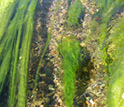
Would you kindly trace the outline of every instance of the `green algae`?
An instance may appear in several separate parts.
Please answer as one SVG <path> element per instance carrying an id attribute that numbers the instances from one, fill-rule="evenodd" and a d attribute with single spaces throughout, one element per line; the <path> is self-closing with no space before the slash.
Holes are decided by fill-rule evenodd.
<path id="1" fill-rule="evenodd" d="M 63 58 L 62 63 L 62 67 L 64 71 L 64 75 L 63 80 L 64 87 L 65 103 L 67 107 L 72 107 L 73 105 L 73 99 L 75 95 L 75 86 L 76 72 L 78 68 L 79 70 L 79 57 L 81 48 L 78 41 L 75 38 L 71 37 L 66 37 L 68 38 L 64 38 L 58 48 Z"/>
<path id="2" fill-rule="evenodd" d="M 85 10 L 85 9 L 82 5 L 80 0 L 74 0 L 76 1 L 72 4 L 71 5 L 71 6 L 69 7 L 68 14 L 67 22 L 69 26 L 74 25 L 79 25 L 79 23 L 80 15 L 84 14 Z"/>
<path id="3" fill-rule="evenodd" d="M 124 96 L 123 98 L 124 92 L 124 64 L 123 64 L 124 62 L 124 55 L 122 56 L 118 59 L 118 62 L 116 59 L 115 63 L 117 63 L 116 66 L 116 67 L 115 66 L 115 64 L 112 65 L 110 69 L 113 70 L 113 67 L 114 69 L 115 67 L 114 71 L 111 72 L 115 72 L 111 77 L 110 84 L 109 82 L 108 94 L 108 98 L 107 103 L 108 107 L 112 107 L 110 106 L 115 107 L 124 107 Z M 121 60 L 122 58 L 123 60 Z"/>
<path id="4" fill-rule="evenodd" d="M 104 68 L 106 68 L 110 77 L 110 78 L 107 95 L 107 101 L 106 106 L 109 107 L 124 107 L 124 96 L 123 98 L 124 90 L 124 83 L 123 85 L 124 77 L 124 53 L 124 47 L 123 49 L 124 43 L 124 30 L 123 32 L 124 26 L 123 22 L 124 24 L 123 18 L 115 16 L 120 10 L 124 3 L 124 2 L 123 2 L 116 0 L 104 0 L 100 1 L 96 0 L 96 4 L 97 4 L 99 8 L 99 12 L 96 14 L 95 14 L 96 16 L 94 19 L 92 23 L 94 25 L 91 27 L 91 31 L 90 36 L 94 37 L 97 41 L 96 51 L 97 50 L 96 56 L 100 57 L 102 62 L 104 62 Z M 98 21 L 95 18 L 98 17 L 100 17 L 100 20 Z M 90 39 L 87 41 L 91 41 L 92 38 L 88 38 Z"/>
<path id="5" fill-rule="evenodd" d="M 112 22 L 111 23 L 113 26 L 111 30 L 110 29 L 110 34 L 108 39 L 107 40 L 108 45 L 109 43 L 108 53 L 113 59 L 112 63 L 109 66 L 109 71 L 111 78 L 108 90 L 108 107 L 112 106 L 113 107 L 123 107 L 124 105 L 124 96 L 123 98 L 124 90 L 124 81 L 123 83 L 124 79 L 124 47 L 123 49 L 124 43 L 124 33 L 123 28 L 124 30 L 124 24 L 123 17 L 119 18 Z"/>
<path id="6" fill-rule="evenodd" d="M 17 2 L 16 0 L 1 0 L 0 5 L 0 41 L 2 37 L 3 37 L 9 22 L 11 17 L 12 17 L 14 10 L 15 6 Z"/>
<path id="7" fill-rule="evenodd" d="M 106 46 L 105 42 L 109 35 L 108 29 L 110 28 L 109 23 L 111 22 L 112 18 L 119 10 L 119 9 L 123 4 L 124 3 L 119 3 L 119 2 L 115 0 L 111 0 L 107 1 L 108 0 L 103 0 L 99 2 L 97 0 L 97 5 L 98 3 L 100 8 L 97 15 L 98 16 L 100 17 L 100 22 L 99 26 L 100 30 L 98 41 L 100 42 L 98 44 L 100 53 L 99 55 L 103 61 L 105 65 L 107 65 L 106 61 L 107 57 L 107 51 L 106 53 L 107 48 L 107 44 Z"/>
<path id="8" fill-rule="evenodd" d="M 32 37 L 33 29 L 33 16 L 37 2 L 32 0 L 30 3 L 30 1 L 26 1 L 23 6 L 25 5 L 25 7 L 29 4 L 29 7 L 28 8 L 23 8 L 23 9 L 19 7 L 20 12 L 25 13 L 26 10 L 27 12 L 25 16 L 24 18 L 24 14 L 20 14 L 23 15 L 19 18 L 21 22 L 21 19 L 23 23 L 24 24 L 22 25 L 21 25 L 22 23 L 20 23 L 19 31 L 18 35 L 16 51 L 15 55 L 16 53 L 14 64 L 14 69 L 12 79 L 12 81 L 13 79 L 12 84 L 13 82 L 11 91 L 10 91 L 11 93 L 13 88 L 14 89 L 18 90 L 18 92 L 17 96 L 18 96 L 16 100 L 17 100 L 17 102 L 16 106 L 19 107 L 26 107 L 26 102 L 27 98 L 26 100 L 27 92 L 27 86 L 28 72 L 29 60 L 30 50 L 30 46 Z M 11 107 L 16 103 L 14 99 L 15 96 L 13 96 L 16 91 L 14 90 L 10 95 L 11 100 L 9 99 L 10 102 L 8 103 L 12 106 Z M 19 49 L 20 39 L 21 41 L 20 37 L 22 33 L 23 37 L 21 45 L 20 50 L 17 49 Z M 16 78 L 14 77 L 18 78 L 18 84 L 15 88 L 14 84 L 17 83 L 13 80 L 17 80 L 13 78 Z M 20 1 L 20 5 L 22 8 L 22 4 Z M 23 32 L 21 32 L 22 28 L 22 26 L 23 26 Z M 19 11 L 17 14 L 20 16 L 20 15 Z M 18 63 L 16 63 L 17 61 L 18 58 Z M 19 51 L 19 55 L 18 53 Z M 19 73 L 16 73 L 17 72 Z"/>
<path id="9" fill-rule="evenodd" d="M 23 39 L 22 46 L 20 52 L 20 56 L 21 58 L 19 62 L 20 66 L 19 64 L 19 69 L 18 69 L 20 73 L 19 77 L 20 83 L 19 81 L 18 91 L 19 89 L 18 93 L 18 97 L 19 95 L 18 100 L 17 107 L 26 107 L 27 98 L 26 100 L 27 92 L 27 88 L 28 72 L 29 61 L 30 51 L 30 46 L 32 38 L 33 30 L 33 17 L 35 10 L 37 2 L 37 0 L 33 1 L 35 0 L 32 0 L 29 5 L 26 16 L 25 17 L 24 21 L 25 23 L 24 22 L 25 26 L 25 30 L 23 35 L 25 35 Z"/>

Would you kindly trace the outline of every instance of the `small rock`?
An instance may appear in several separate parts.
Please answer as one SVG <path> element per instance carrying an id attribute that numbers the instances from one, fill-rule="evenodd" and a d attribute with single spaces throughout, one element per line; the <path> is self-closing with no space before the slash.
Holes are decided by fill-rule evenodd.
<path id="1" fill-rule="evenodd" d="M 58 107 L 58 105 L 59 104 L 55 103 L 54 107 Z"/>
<path id="2" fill-rule="evenodd" d="M 81 47 L 85 47 L 87 45 L 82 41 L 80 44 Z"/>
<path id="3" fill-rule="evenodd" d="M 53 95 L 55 93 L 53 92 L 50 93 L 45 96 L 49 97 Z"/>
<path id="4" fill-rule="evenodd" d="M 56 55 L 56 51 L 54 50 L 52 50 L 51 53 L 51 55 L 55 56 Z"/>
<path id="5" fill-rule="evenodd" d="M 42 102 L 43 101 L 37 101 L 36 100 L 35 105 L 39 106 Z"/>
<path id="6" fill-rule="evenodd" d="M 47 86 L 53 88 L 55 86 L 52 85 Z"/>
<path id="7" fill-rule="evenodd" d="M 53 88 L 49 88 L 49 90 L 54 91 L 56 89 Z"/>
<path id="8" fill-rule="evenodd" d="M 58 67 L 58 64 L 54 64 L 54 67 Z"/>
<path id="9" fill-rule="evenodd" d="M 60 42 L 62 40 L 63 36 L 64 35 L 60 35 L 56 36 L 56 38 L 57 42 Z"/>
<path id="10" fill-rule="evenodd" d="M 46 67 L 45 65 L 44 70 L 47 76 L 51 76 L 52 75 L 52 71 L 51 67 L 47 66 Z"/>
<path id="11" fill-rule="evenodd" d="M 40 107 L 44 107 L 44 105 L 40 105 Z"/>
<path id="12" fill-rule="evenodd" d="M 46 74 L 39 74 L 41 78 L 42 77 L 46 77 Z"/>
<path id="13" fill-rule="evenodd" d="M 52 88 L 55 86 L 52 85 L 47 86 L 49 87 L 49 90 L 53 90 L 52 91 L 56 89 Z"/>
<path id="14" fill-rule="evenodd" d="M 40 49 L 37 47 L 33 50 L 38 51 Z"/>
<path id="15" fill-rule="evenodd" d="M 33 95 L 36 95 L 37 92 L 34 90 L 32 92 Z"/>
<path id="16" fill-rule="evenodd" d="M 55 69 L 53 70 L 57 72 L 59 70 L 57 68 L 53 68 Z"/>

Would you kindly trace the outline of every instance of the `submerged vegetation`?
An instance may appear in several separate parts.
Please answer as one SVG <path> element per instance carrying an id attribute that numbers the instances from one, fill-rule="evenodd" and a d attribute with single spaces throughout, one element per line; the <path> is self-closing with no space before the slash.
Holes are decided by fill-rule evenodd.
<path id="1" fill-rule="evenodd" d="M 15 107 L 13 106 L 20 107 L 26 107 L 27 86 L 28 72 L 29 60 L 30 50 L 30 46 L 32 37 L 33 29 L 33 18 L 35 10 L 36 4 L 37 4 L 37 0 L 35 1 L 31 0 L 31 1 L 28 0 L 24 1 L 22 0 L 17 2 L 13 0 L 14 1 L 9 0 L 12 2 L 10 3 L 6 1 L 7 4 L 10 5 L 10 8 L 12 5 L 12 9 L 8 10 L 9 9 L 8 6 L 6 7 L 5 11 L 3 10 L 4 13 L 6 17 L 4 18 L 0 17 L 1 19 L 0 21 L 5 21 L 6 18 L 7 20 L 7 22 L 2 24 L 0 28 L 1 31 L 5 31 L 1 34 L 0 45 L 1 46 L 0 53 L 0 76 L 3 78 L 0 78 L 0 93 L 1 93 L 5 85 L 5 80 L 6 82 L 9 78 L 9 85 L 10 83 L 9 89 L 9 93 L 8 106 L 11 107 Z M 14 5 L 18 6 L 17 7 L 16 13 L 14 13 Z M 6 4 L 5 5 L 1 3 L 1 7 L 0 8 L 4 7 Z M 8 17 L 9 16 L 5 14 L 10 14 L 10 16 Z M 3 2 L 3 1 L 4 0 L 0 1 Z M 13 12 L 13 17 L 12 15 Z M 6 27 L 6 32 L 5 30 Z"/>
<path id="2" fill-rule="evenodd" d="M 110 55 L 113 59 L 113 61 L 110 65 L 109 68 L 109 72 L 111 76 L 110 85 L 109 84 L 108 95 L 108 106 L 111 107 L 109 106 L 118 107 L 123 107 L 124 105 L 124 81 L 123 83 L 124 79 L 124 37 L 124 33 L 123 28 L 124 30 L 124 23 L 123 25 L 124 21 L 123 20 L 124 16 L 120 18 L 117 18 L 115 22 L 112 22 L 115 24 L 110 31 L 110 34 L 107 40 L 108 43 L 110 44 L 108 50 Z"/>
<path id="3" fill-rule="evenodd" d="M 80 20 L 82 15 L 84 14 L 85 10 L 85 9 L 82 5 L 80 0 L 75 0 L 73 4 L 72 2 L 72 4 L 69 8 L 68 13 L 68 17 L 67 22 L 69 26 L 74 25 L 79 25 L 79 20 Z"/>
<path id="4" fill-rule="evenodd" d="M 116 0 L 111 0 L 107 1 L 105 0 L 99 1 L 95 0 L 97 5 L 99 8 L 99 9 L 98 13 L 95 14 L 96 16 L 93 21 L 91 22 L 93 23 L 91 33 L 90 35 L 94 35 L 93 37 L 97 40 L 98 41 L 97 44 L 96 51 L 102 62 L 103 62 L 104 68 L 107 68 L 108 74 L 110 76 L 110 80 L 108 88 L 108 100 L 106 105 L 109 107 L 123 107 L 124 105 L 124 96 L 123 98 L 124 92 L 124 83 L 123 85 L 124 77 L 124 71 L 123 73 L 124 65 L 123 56 L 124 56 L 123 52 L 124 41 L 123 43 L 124 38 L 124 34 L 123 30 L 124 26 L 123 20 L 124 16 L 122 16 L 119 14 L 123 11 L 122 7 L 124 3 L 124 2 Z M 100 17 L 100 19 L 99 21 L 95 19 L 96 17 Z M 95 38 L 95 35 L 95 34 L 99 35 Z M 90 41 L 92 37 L 90 36 L 89 42 Z M 98 53 L 99 51 L 99 55 Z M 95 26 L 96 25 L 98 26 Z"/>
<path id="5" fill-rule="evenodd" d="M 67 107 L 72 107 L 73 103 L 73 100 L 75 96 L 75 86 L 76 72 L 79 68 L 79 61 L 78 63 L 79 59 L 80 51 L 81 48 L 78 41 L 73 37 L 66 37 L 68 38 L 64 38 L 58 48 L 59 48 L 59 50 L 63 58 L 62 65 L 64 72 L 63 80 L 64 88 L 65 99 L 65 103 Z"/>

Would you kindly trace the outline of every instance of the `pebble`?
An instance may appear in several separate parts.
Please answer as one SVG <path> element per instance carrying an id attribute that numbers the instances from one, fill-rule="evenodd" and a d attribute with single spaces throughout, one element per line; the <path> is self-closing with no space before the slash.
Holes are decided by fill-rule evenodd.
<path id="1" fill-rule="evenodd" d="M 60 35 L 56 36 L 56 38 L 57 42 L 60 42 L 62 40 L 63 36 L 64 35 Z"/>
<path id="2" fill-rule="evenodd" d="M 48 87 L 53 88 L 55 86 L 52 85 L 48 85 Z"/>
<path id="3" fill-rule="evenodd" d="M 55 92 L 52 92 L 50 93 L 49 93 L 45 96 L 48 97 L 52 96 Z"/>
<path id="4" fill-rule="evenodd" d="M 59 104 L 55 103 L 54 107 L 58 107 L 58 105 Z"/>
<path id="5" fill-rule="evenodd" d="M 49 90 L 54 91 L 55 89 L 51 87 L 49 87 Z"/>
<path id="6" fill-rule="evenodd" d="M 54 67 L 58 67 L 58 64 L 54 64 Z"/>
<path id="7" fill-rule="evenodd" d="M 40 105 L 40 107 L 46 107 L 44 105 Z"/>
<path id="8" fill-rule="evenodd" d="M 42 77 L 46 77 L 46 74 L 39 74 L 41 78 Z"/>
<path id="9" fill-rule="evenodd" d="M 51 76 L 52 75 L 52 71 L 51 67 L 50 67 L 46 65 L 44 68 L 44 70 L 47 76 Z"/>
<path id="10" fill-rule="evenodd" d="M 36 95 L 37 92 L 34 90 L 32 92 L 33 95 Z"/>
<path id="11" fill-rule="evenodd" d="M 82 41 L 80 44 L 81 47 L 86 47 L 86 44 Z"/>
<path id="12" fill-rule="evenodd" d="M 57 68 L 53 68 L 55 69 L 53 70 L 57 72 L 59 70 Z"/>
<path id="13" fill-rule="evenodd" d="M 56 51 L 54 50 L 52 50 L 51 53 L 51 55 L 55 56 L 56 55 Z"/>
<path id="14" fill-rule="evenodd" d="M 37 101 L 36 100 L 35 105 L 39 106 L 42 102 L 43 101 Z"/>

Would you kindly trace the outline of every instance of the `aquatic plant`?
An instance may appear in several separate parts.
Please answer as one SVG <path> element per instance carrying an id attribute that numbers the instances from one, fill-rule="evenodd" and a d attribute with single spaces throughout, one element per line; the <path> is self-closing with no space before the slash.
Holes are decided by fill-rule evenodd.
<path id="1" fill-rule="evenodd" d="M 124 81 L 123 83 L 124 79 L 124 46 L 123 48 L 124 44 L 124 33 L 123 28 L 124 30 L 124 26 L 123 22 L 124 23 L 123 19 L 124 17 L 119 18 L 115 20 L 117 21 L 112 21 L 111 23 L 113 26 L 111 30 L 110 29 L 110 34 L 108 40 L 107 38 L 107 42 L 109 45 L 108 50 L 108 54 L 113 58 L 113 62 L 110 64 L 109 69 L 110 74 L 111 78 L 108 91 L 108 107 L 112 106 L 113 107 L 123 107 L 124 105 Z"/>
<path id="2" fill-rule="evenodd" d="M 12 35 L 16 32 L 14 30 L 14 33 L 12 29 L 13 25 L 11 25 L 7 28 L 7 32 L 5 29 L 6 28 L 11 16 L 13 15 L 10 15 L 9 12 L 8 8 L 10 9 L 10 13 L 12 14 L 13 10 L 14 11 L 12 6 L 16 5 L 14 4 L 16 3 L 11 3 L 12 1 L 10 0 L 8 1 L 1 1 L 1 3 L 0 7 L 2 11 L 0 11 L 1 15 L 0 16 L 0 23 L 1 21 L 0 29 L 0 33 L 1 31 L 0 36 L 0 77 L 1 75 L 0 82 L 0 93 L 1 93 L 3 88 L 5 84 L 4 84 L 6 80 L 8 73 L 10 69 L 10 66 L 12 54 L 11 55 L 12 51 L 14 38 L 15 36 Z M 7 12 L 8 14 L 8 16 L 6 16 Z M 4 18 L 4 15 L 2 14 L 5 14 L 6 18 L 5 16 Z M 12 7 L 12 9 L 9 8 Z M 4 19 L 7 18 L 7 20 Z M 3 17 L 1 16 L 3 15 Z M 2 37 L 2 41 L 1 39 Z M 3 23 L 4 22 L 6 23 Z"/>
<path id="3" fill-rule="evenodd" d="M 80 50 L 81 48 L 78 41 L 73 37 L 66 37 L 68 38 L 64 38 L 58 48 L 63 58 L 62 63 L 62 67 L 64 71 L 64 75 L 63 80 L 64 87 L 65 103 L 67 107 L 72 107 L 73 103 L 73 99 L 75 94 L 75 85 L 76 73 L 74 73 L 78 70 L 76 69 L 79 69 L 79 65 L 78 61 L 79 61 Z"/>
<path id="4" fill-rule="evenodd" d="M 114 72 L 112 76 L 111 74 L 111 79 L 109 84 L 108 93 L 108 98 L 107 103 L 108 107 L 123 107 L 124 105 L 124 63 L 123 65 L 124 61 L 124 54 L 116 60 L 114 62 L 110 68 L 110 71 L 115 72 L 115 74 Z M 115 68 L 117 69 L 112 69 Z"/>
<path id="5" fill-rule="evenodd" d="M 13 106 L 20 107 L 25 107 L 26 105 L 27 87 L 28 71 L 29 61 L 30 49 L 30 45 L 32 37 L 33 29 L 33 17 L 35 10 L 37 2 L 37 0 L 20 0 L 22 1 L 15 2 L 17 6 L 16 14 L 10 9 L 10 13 L 14 15 L 11 18 L 11 19 L 6 17 L 9 23 L 4 23 L 6 24 L 5 26 L 6 30 L 1 37 L 0 44 L 1 45 L 0 50 L 0 93 L 1 93 L 7 80 L 9 79 L 10 84 L 9 88 L 9 92 L 8 105 L 10 107 L 15 107 Z M 7 8 L 9 8 L 9 6 L 5 8 L 6 13 L 9 13 L 9 11 Z M 13 5 L 12 9 L 15 7 L 14 4 L 14 0 L 12 1 Z M 5 30 L 0 28 L 1 31 Z M 2 16 L 1 19 L 2 21 Z"/>
<path id="6" fill-rule="evenodd" d="M 24 3 L 24 1 L 20 1 L 18 5 L 17 11 L 15 15 L 15 16 L 11 22 L 10 26 L 13 25 L 13 26 L 12 30 L 17 32 L 18 30 L 18 33 L 12 36 L 15 36 L 15 39 L 17 36 L 17 41 L 15 41 L 14 45 L 15 45 L 13 49 L 14 49 L 13 56 L 12 54 L 13 58 L 12 57 L 13 61 L 12 66 L 13 66 L 11 70 L 11 81 L 10 85 L 11 83 L 10 89 L 9 104 L 10 107 L 13 106 L 14 106 L 15 97 L 17 88 L 17 80 L 19 73 L 17 73 L 17 69 L 19 60 L 18 61 L 19 57 L 19 53 L 20 49 L 19 49 L 20 47 L 19 46 L 21 43 L 22 27 L 24 23 L 24 14 L 27 9 L 26 8 L 22 9 L 21 10 L 22 6 L 26 6 L 25 7 L 28 5 L 29 1 L 25 1 Z"/>
<path id="7" fill-rule="evenodd" d="M 8 24 L 11 17 L 12 17 L 15 6 L 17 1 L 15 0 L 1 0 L 0 3 L 0 41 L 2 37 L 3 36 L 5 31 L 6 31 L 6 28 Z"/>
<path id="8" fill-rule="evenodd" d="M 124 83 L 123 85 L 124 77 L 124 53 L 124 47 L 123 49 L 124 43 L 124 36 L 123 28 L 124 30 L 124 25 L 123 16 L 122 18 L 115 16 L 119 11 L 120 13 L 121 8 L 124 3 L 124 2 L 123 2 L 116 0 L 100 0 L 102 1 L 94 0 L 98 2 L 96 3 L 98 6 L 100 8 L 98 14 L 97 12 L 95 19 L 98 15 L 100 18 L 100 20 L 98 21 L 94 19 L 93 22 L 93 24 L 90 36 L 97 34 L 99 35 L 93 36 L 97 41 L 97 45 L 96 49 L 98 53 L 96 53 L 101 59 L 104 63 L 104 67 L 107 68 L 108 73 L 110 77 L 110 80 L 108 88 L 108 93 L 107 107 L 123 107 L 124 105 L 124 101 L 123 103 L 124 97 L 123 98 L 124 92 Z M 97 28 L 98 30 L 100 32 L 97 32 Z M 96 25 L 97 22 L 97 27 Z M 91 40 L 90 38 L 89 41 Z"/>
<path id="9" fill-rule="evenodd" d="M 26 16 L 25 14 L 24 25 L 25 25 L 24 28 L 25 29 L 23 34 L 24 36 L 22 42 L 23 40 L 20 51 L 20 56 L 18 56 L 22 58 L 19 61 L 19 65 L 18 67 L 20 68 L 18 68 L 20 75 L 19 73 L 19 78 L 18 93 L 18 101 L 16 106 L 19 107 L 26 107 L 27 98 L 26 100 L 27 92 L 27 88 L 28 72 L 29 61 L 30 51 L 30 46 L 32 37 L 33 29 L 33 17 L 35 10 L 36 5 L 38 0 L 32 0 L 29 5 L 27 12 Z M 28 47 L 25 47 L 26 46 Z"/>
<path id="10" fill-rule="evenodd" d="M 79 25 L 79 20 L 81 15 L 84 14 L 85 10 L 85 9 L 82 5 L 80 0 L 75 0 L 75 2 L 71 4 L 70 8 L 69 6 L 68 15 L 67 22 L 69 26 L 74 25 Z"/>
<path id="11" fill-rule="evenodd" d="M 99 56 L 106 67 L 108 65 L 108 61 L 105 61 L 109 59 L 107 55 L 107 51 L 108 45 L 107 46 L 106 41 L 109 35 L 109 30 L 111 29 L 111 25 L 109 24 L 112 20 L 112 18 L 116 16 L 114 15 L 121 11 L 121 9 L 120 9 L 123 5 L 124 3 L 123 2 L 119 2 L 116 0 L 105 0 L 97 1 L 99 0 L 94 0 L 97 6 L 99 11 L 95 14 L 94 13 L 94 18 L 91 25 L 92 25 L 90 29 L 91 29 L 91 31 L 90 35 L 87 39 L 87 43 L 89 40 L 89 44 L 92 39 L 98 40 L 97 41 L 97 56 Z M 97 16 L 100 19 L 98 20 L 97 21 Z"/>
<path id="12" fill-rule="evenodd" d="M 104 10 L 103 10 L 101 19 L 102 21 L 100 22 L 102 22 L 100 26 L 101 29 L 100 34 L 99 45 L 101 53 L 100 57 L 103 59 L 105 65 L 106 65 L 106 61 L 107 57 L 104 56 L 108 56 L 106 54 L 106 48 L 107 48 L 105 44 L 105 42 L 107 38 L 109 35 L 108 36 L 109 32 L 108 33 L 109 25 L 108 27 L 109 23 L 110 21 L 111 23 L 112 16 L 116 14 L 119 10 L 118 8 L 123 4 L 116 2 L 116 0 L 111 0 L 106 2 L 106 6 L 104 6 Z"/>

